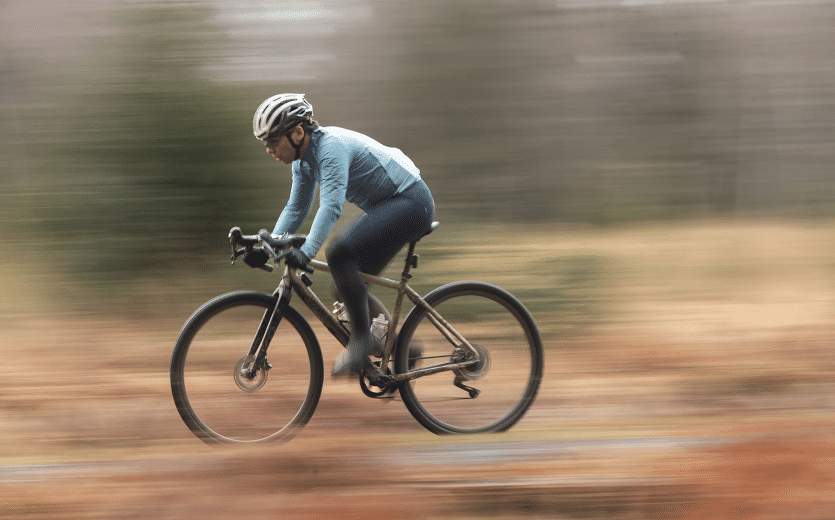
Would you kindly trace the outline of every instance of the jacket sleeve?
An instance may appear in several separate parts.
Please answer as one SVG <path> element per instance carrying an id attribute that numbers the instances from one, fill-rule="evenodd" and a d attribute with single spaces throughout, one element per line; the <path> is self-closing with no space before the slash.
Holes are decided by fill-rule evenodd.
<path id="1" fill-rule="evenodd" d="M 294 164 L 292 176 L 292 185 L 290 197 L 285 207 L 281 213 L 277 221 L 273 230 L 273 235 L 280 235 L 286 233 L 296 233 L 309 213 L 312 205 L 315 188 L 315 181 L 311 178 L 302 174 L 299 168 Z"/>
<path id="2" fill-rule="evenodd" d="M 320 197 L 319 206 L 306 242 L 301 248 L 302 252 L 310 258 L 314 258 L 329 235 L 342 212 L 346 196 L 349 175 L 350 159 L 349 153 L 342 142 L 338 141 L 322 151 L 319 167 L 320 171 Z"/>

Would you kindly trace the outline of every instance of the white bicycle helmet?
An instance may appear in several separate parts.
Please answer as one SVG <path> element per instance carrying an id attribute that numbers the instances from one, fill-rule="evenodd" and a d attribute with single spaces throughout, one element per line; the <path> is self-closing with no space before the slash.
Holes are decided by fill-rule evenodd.
<path id="1" fill-rule="evenodd" d="M 299 124 L 311 120 L 313 113 L 311 104 L 304 99 L 304 94 L 285 93 L 272 96 L 263 102 L 256 111 L 253 120 L 253 128 L 255 137 L 263 140 L 275 134 L 280 136 L 286 134 Z"/>

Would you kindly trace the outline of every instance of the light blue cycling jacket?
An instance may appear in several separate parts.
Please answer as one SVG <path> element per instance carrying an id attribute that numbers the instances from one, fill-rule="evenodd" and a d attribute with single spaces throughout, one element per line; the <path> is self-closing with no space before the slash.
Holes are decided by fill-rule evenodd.
<path id="1" fill-rule="evenodd" d="M 292 185 L 290 197 L 273 230 L 273 234 L 296 233 L 312 208 L 316 185 L 320 185 L 320 197 L 319 206 L 306 241 L 300 250 L 311 259 L 315 257 L 341 215 L 345 199 L 364 211 L 379 201 L 402 192 L 420 180 L 420 171 L 401 150 L 385 146 L 365 135 L 346 129 L 331 126 L 314 129 L 307 149 L 302 159 L 292 162 Z"/>

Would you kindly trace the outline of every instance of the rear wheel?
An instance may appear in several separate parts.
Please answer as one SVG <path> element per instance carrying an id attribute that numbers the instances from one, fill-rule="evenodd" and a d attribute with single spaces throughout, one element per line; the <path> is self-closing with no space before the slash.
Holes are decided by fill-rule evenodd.
<path id="1" fill-rule="evenodd" d="M 425 301 L 436 311 L 476 349 L 478 355 L 474 355 L 461 345 L 455 345 L 431 323 L 428 310 L 418 306 L 407 317 L 400 332 L 395 357 L 395 374 L 406 373 L 411 363 L 418 369 L 441 363 L 474 360 L 468 367 L 435 373 L 402 383 L 399 388 L 404 402 L 412 415 L 425 427 L 436 434 L 493 432 L 506 430 L 515 424 L 531 406 L 539 387 L 543 370 L 543 347 L 539 331 L 531 315 L 519 300 L 501 288 L 482 282 L 457 282 L 437 289 L 426 296 Z M 422 351 L 418 360 L 410 359 L 409 352 Z"/>
<path id="2" fill-rule="evenodd" d="M 172 393 L 179 413 L 190 430 L 207 444 L 287 441 L 309 421 L 318 403 L 323 385 L 323 360 L 318 342 L 310 326 L 296 310 L 288 306 L 282 313 L 281 320 L 267 351 L 267 359 L 273 366 L 268 369 L 260 368 L 253 374 L 245 373 L 254 360 L 248 354 L 252 341 L 258 341 L 276 304 L 276 297 L 259 292 L 239 292 L 223 295 L 207 303 L 195 312 L 182 329 L 174 349 L 170 370 Z"/>

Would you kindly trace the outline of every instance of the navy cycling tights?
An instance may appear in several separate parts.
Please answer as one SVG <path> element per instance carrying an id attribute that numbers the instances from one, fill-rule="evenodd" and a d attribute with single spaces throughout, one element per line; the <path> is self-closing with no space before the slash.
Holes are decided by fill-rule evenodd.
<path id="1" fill-rule="evenodd" d="M 360 272 L 378 276 L 405 245 L 420 238 L 430 228 L 434 214 L 434 204 L 431 194 L 423 181 L 419 181 L 405 191 L 383 200 L 368 208 L 364 214 L 335 240 L 326 252 L 326 258 L 340 299 L 347 307 L 352 328 L 352 342 L 357 341 L 364 343 L 370 340 L 368 336 L 370 320 L 368 308 L 368 294 L 366 285 L 360 276 Z"/>

